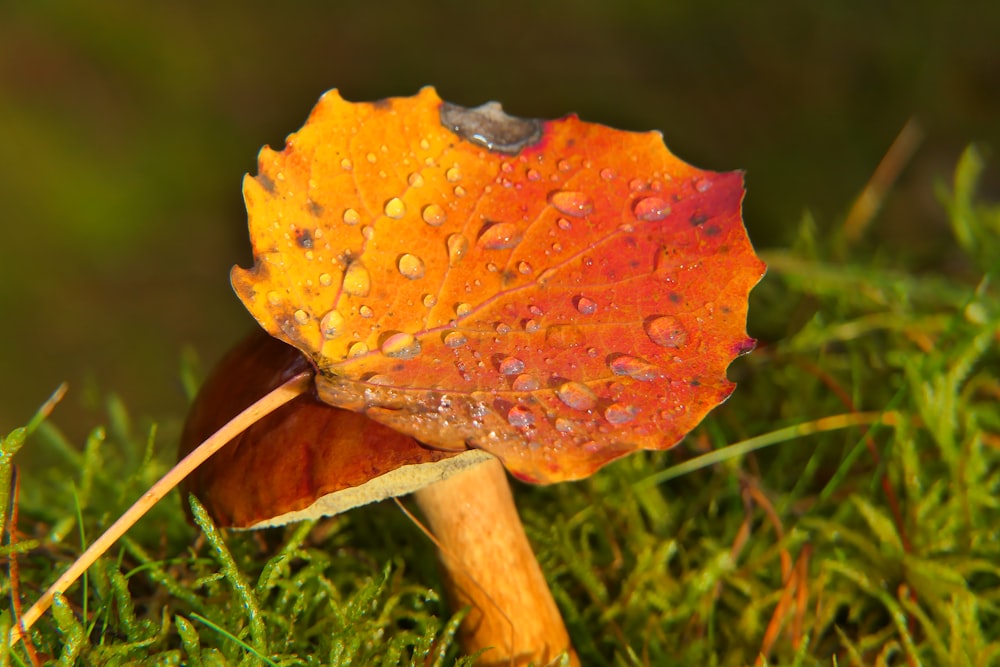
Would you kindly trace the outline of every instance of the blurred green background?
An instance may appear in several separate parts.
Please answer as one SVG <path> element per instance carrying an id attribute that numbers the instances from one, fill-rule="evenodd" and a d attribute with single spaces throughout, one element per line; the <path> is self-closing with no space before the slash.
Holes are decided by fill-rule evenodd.
<path id="1" fill-rule="evenodd" d="M 103 419 L 101 404 L 106 391 L 119 392 L 134 413 L 165 422 L 172 434 L 186 406 L 179 375 L 181 350 L 194 349 L 206 368 L 253 325 L 227 285 L 230 265 L 250 261 L 239 182 L 263 144 L 280 147 L 286 134 L 298 128 L 323 90 L 337 86 L 350 101 L 413 94 L 421 85 L 434 84 L 445 99 L 471 106 L 494 98 L 518 116 L 555 117 L 575 110 L 582 118 L 633 130 L 661 129 L 671 150 L 702 168 L 748 170 L 747 226 L 758 247 L 788 245 L 806 208 L 825 229 L 836 225 L 910 115 L 920 120 L 926 138 L 887 202 L 873 236 L 928 270 L 947 270 L 952 242 L 931 185 L 948 178 L 965 143 L 979 140 L 988 149 L 1000 145 L 1000 2 L 791 3 L 787 2 L 448 2 L 376 1 L 284 3 L 226 2 L 141 3 L 110 0 L 103 2 L 4 2 L 0 17 L 0 432 L 16 427 L 64 379 L 72 389 L 55 420 L 75 437 Z M 995 159 L 984 193 L 996 199 L 999 191 Z"/>

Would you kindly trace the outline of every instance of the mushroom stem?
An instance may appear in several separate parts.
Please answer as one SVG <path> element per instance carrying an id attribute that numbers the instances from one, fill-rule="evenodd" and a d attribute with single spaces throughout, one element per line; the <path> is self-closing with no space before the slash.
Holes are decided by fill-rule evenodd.
<path id="1" fill-rule="evenodd" d="M 554 661 L 564 652 L 568 652 L 571 666 L 580 663 L 570 643 L 566 628 L 521 524 L 503 466 L 497 458 L 415 491 L 415 498 L 438 542 L 440 559 L 448 595 L 454 608 L 470 607 L 469 613 L 463 621 L 459 633 L 463 648 L 470 653 L 488 648 L 476 664 L 483 666 L 544 665 Z"/>

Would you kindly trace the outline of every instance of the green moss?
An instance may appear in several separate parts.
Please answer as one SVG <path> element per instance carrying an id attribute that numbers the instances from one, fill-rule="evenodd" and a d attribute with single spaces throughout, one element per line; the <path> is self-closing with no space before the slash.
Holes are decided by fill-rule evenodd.
<path id="1" fill-rule="evenodd" d="M 548 488 L 517 487 L 519 507 L 584 665 L 745 665 L 764 657 L 767 665 L 990 664 L 1000 657 L 1000 492 L 1000 299 L 997 290 L 1000 209 L 973 197 L 982 160 L 973 148 L 962 157 L 953 186 L 938 193 L 955 227 L 959 272 L 917 271 L 882 246 L 819 238 L 807 217 L 792 248 L 766 251 L 770 272 L 752 299 L 750 330 L 764 340 L 761 349 L 732 368 L 740 390 L 675 451 L 629 456 L 584 482 Z M 258 533 L 221 533 L 193 501 L 196 528 L 186 524 L 179 497 L 163 502 L 91 570 L 86 587 L 75 585 L 30 635 L 37 652 L 62 664 L 311 665 L 465 664 L 453 640 L 459 619 L 441 600 L 432 546 L 393 504 L 365 508 L 329 520 Z M 24 446 L 49 464 L 21 476 L 17 540 L 0 548 L 18 564 L 17 594 L 29 604 L 80 549 L 80 538 L 93 538 L 171 463 L 171 443 L 158 443 L 155 429 L 137 436 L 121 400 L 108 400 L 108 428 L 96 428 L 79 448 L 40 417 L 0 442 L 0 511 L 9 522 L 15 457 Z M 2 647 L 0 664 L 30 664 L 25 650 Z M 0 592 L 10 600 L 13 582 L 4 576 Z"/>

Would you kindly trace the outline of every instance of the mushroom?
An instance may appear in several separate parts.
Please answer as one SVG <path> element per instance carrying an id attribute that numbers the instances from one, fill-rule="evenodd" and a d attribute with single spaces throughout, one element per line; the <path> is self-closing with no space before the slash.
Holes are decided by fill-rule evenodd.
<path id="1" fill-rule="evenodd" d="M 463 649 L 470 654 L 486 648 L 479 665 L 546 665 L 567 651 L 572 664 L 578 664 L 561 617 L 520 522 L 503 467 L 494 456 L 479 450 L 447 451 L 431 449 L 360 414 L 328 406 L 308 391 L 254 424 L 196 470 L 185 483 L 221 526 L 240 528 L 262 528 L 315 517 L 332 515 L 371 502 L 412 492 L 437 542 L 448 596 L 455 608 L 470 608 L 459 632 Z M 185 424 L 180 450 L 182 457 L 253 401 L 310 367 L 308 362 L 298 351 L 259 331 L 227 354 L 204 384 Z"/>

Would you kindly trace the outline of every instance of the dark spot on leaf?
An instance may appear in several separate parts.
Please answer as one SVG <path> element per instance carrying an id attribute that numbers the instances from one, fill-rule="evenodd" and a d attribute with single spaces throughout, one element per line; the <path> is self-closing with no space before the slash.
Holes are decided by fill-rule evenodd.
<path id="1" fill-rule="evenodd" d="M 264 188 L 268 193 L 275 194 L 275 183 L 268 175 L 263 173 L 259 173 L 256 177 L 256 179 L 263 189 Z"/>
<path id="2" fill-rule="evenodd" d="M 678 303 L 676 304 L 682 303 L 683 299 L 682 295 L 676 292 L 670 292 L 668 296 L 669 300 L 673 303 Z"/>
<path id="3" fill-rule="evenodd" d="M 718 226 L 714 225 L 710 225 L 704 228 L 704 233 L 708 236 L 714 236 L 720 234 L 721 230 Z"/>
<path id="4" fill-rule="evenodd" d="M 323 206 L 314 201 L 309 200 L 307 205 L 310 212 L 313 216 L 318 217 L 322 217 L 324 210 Z"/>
<path id="5" fill-rule="evenodd" d="M 439 112 L 442 125 L 465 140 L 484 146 L 491 151 L 513 155 L 518 153 L 524 148 L 537 142 L 541 138 L 542 124 L 538 119 L 525 119 L 506 114 L 499 102 L 488 102 L 478 107 L 470 108 L 443 102 Z"/>
<path id="6" fill-rule="evenodd" d="M 708 220 L 708 216 L 702 213 L 696 213 L 691 216 L 689 220 L 692 226 L 699 226 L 703 224 Z"/>
<path id="7" fill-rule="evenodd" d="M 393 102 L 392 98 L 382 98 L 384 99 L 377 100 L 371 103 L 374 109 L 381 110 L 390 110 L 393 106 Z"/>
<path id="8" fill-rule="evenodd" d="M 297 229 L 295 232 L 295 239 L 298 246 L 304 249 L 313 249 L 313 237 L 311 232 L 307 229 Z"/>

